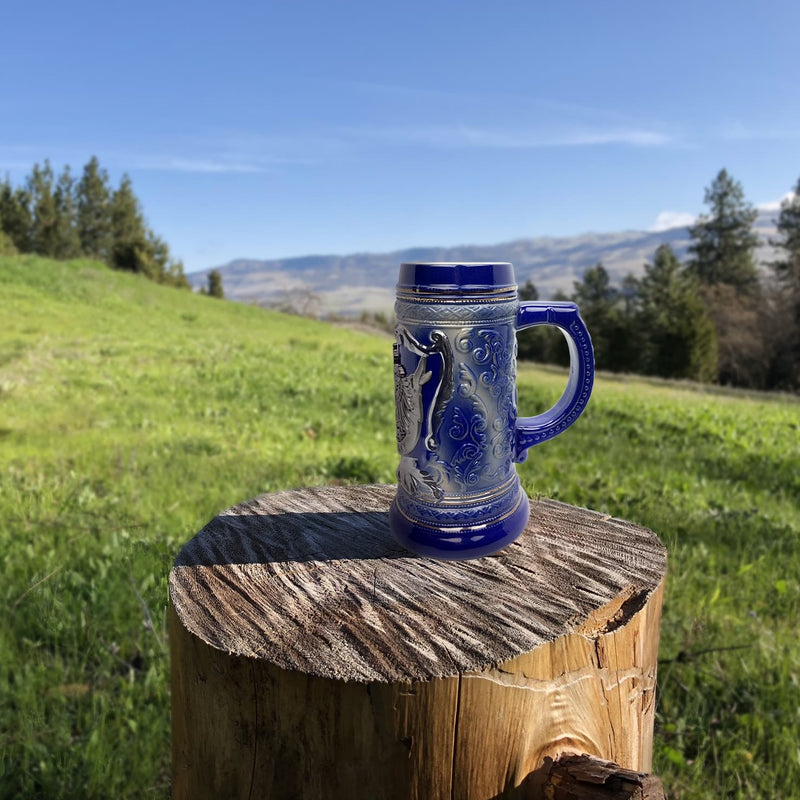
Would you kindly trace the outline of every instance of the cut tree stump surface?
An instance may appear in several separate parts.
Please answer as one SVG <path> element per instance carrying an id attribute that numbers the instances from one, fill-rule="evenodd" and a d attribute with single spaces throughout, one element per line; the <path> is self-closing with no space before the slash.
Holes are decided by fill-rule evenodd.
<path id="1" fill-rule="evenodd" d="M 411 554 L 396 543 L 389 530 L 388 509 L 396 487 L 377 485 L 309 489 L 268 494 L 230 508 L 215 518 L 181 550 L 170 576 L 171 601 L 181 626 L 207 645 L 225 653 L 262 660 L 293 672 L 345 681 L 393 683 L 455 676 L 508 661 L 573 632 L 592 638 L 625 626 L 662 584 L 666 569 L 666 552 L 654 533 L 631 523 L 550 500 L 532 499 L 530 523 L 520 538 L 498 554 L 468 561 L 440 561 Z"/>

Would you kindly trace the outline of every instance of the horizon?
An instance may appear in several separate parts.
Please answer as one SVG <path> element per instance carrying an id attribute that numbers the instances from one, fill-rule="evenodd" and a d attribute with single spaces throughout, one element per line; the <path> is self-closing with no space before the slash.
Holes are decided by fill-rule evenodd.
<path id="1" fill-rule="evenodd" d="M 576 13 L 512 3 L 501 12 L 473 3 L 460 4 L 457 14 L 445 3 L 409 3 L 400 8 L 351 3 L 344 11 L 323 3 L 196 5 L 190 11 L 145 0 L 134 9 L 80 0 L 66 8 L 49 0 L 10 14 L 0 60 L 3 88 L 0 103 L 0 170 L 17 183 L 47 157 L 57 172 L 68 163 L 76 173 L 95 154 L 115 185 L 128 172 L 149 224 L 192 274 L 241 258 L 280 260 L 309 255 L 392 252 L 413 247 L 448 247 L 468 241 L 499 242 L 631 231 L 654 232 L 683 226 L 705 211 L 703 192 L 723 167 L 741 184 L 751 205 L 774 209 L 800 177 L 800 76 L 793 33 L 800 25 L 800 7 L 786 0 L 773 0 L 757 8 L 675 3 L 666 8 L 624 3 L 606 9 L 578 2 Z"/>
<path id="2" fill-rule="evenodd" d="M 309 252 L 296 255 L 261 258 L 243 255 L 234 257 L 223 264 L 210 265 L 196 270 L 186 270 L 187 276 L 198 275 L 216 268 L 223 268 L 240 261 L 267 262 L 291 261 L 296 259 L 341 258 L 375 255 L 382 256 L 411 250 L 471 248 L 506 246 L 517 242 L 540 241 L 549 241 L 558 242 L 564 240 L 632 234 L 643 235 L 665 234 L 674 231 L 687 229 L 697 218 L 693 216 L 692 221 L 667 227 L 645 229 L 627 228 L 612 231 L 586 230 L 575 233 L 556 236 L 545 234 L 528 237 L 517 237 L 501 242 L 459 242 L 452 244 L 418 244 L 386 250 L 366 250 L 347 252 Z M 772 203 L 755 206 L 760 218 L 772 214 L 778 215 L 780 200 Z"/>

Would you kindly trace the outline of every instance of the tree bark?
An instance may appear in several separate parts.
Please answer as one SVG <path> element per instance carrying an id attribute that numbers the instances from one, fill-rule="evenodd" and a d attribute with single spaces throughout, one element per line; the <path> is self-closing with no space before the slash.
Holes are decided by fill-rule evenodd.
<path id="1" fill-rule="evenodd" d="M 552 760 L 562 755 L 586 753 L 636 773 L 651 768 L 657 652 L 666 555 L 655 534 L 636 525 L 552 501 L 534 499 L 528 528 L 518 541 L 497 555 L 461 562 L 433 560 L 410 554 L 395 543 L 387 526 L 394 486 L 335 487 L 265 495 L 221 513 L 183 548 L 170 575 L 172 670 L 173 792 L 174 798 L 365 798 L 369 800 L 477 800 L 544 797 Z"/>

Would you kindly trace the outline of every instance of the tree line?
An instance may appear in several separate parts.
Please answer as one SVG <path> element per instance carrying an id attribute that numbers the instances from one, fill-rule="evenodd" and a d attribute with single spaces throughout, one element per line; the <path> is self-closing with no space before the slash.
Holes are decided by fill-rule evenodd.
<path id="1" fill-rule="evenodd" d="M 106 171 L 94 155 L 85 166 L 79 178 L 74 178 L 68 164 L 57 177 L 47 159 L 42 166 L 35 164 L 31 173 L 21 185 L 13 186 L 8 176 L 0 183 L 0 254 L 31 253 L 58 259 L 85 257 L 105 262 L 112 268 L 141 274 L 160 283 L 189 289 L 182 262 L 171 257 L 168 245 L 148 227 L 128 174 L 123 175 L 116 189 L 112 188 Z"/>
<path id="2" fill-rule="evenodd" d="M 679 378 L 761 389 L 800 390 L 800 182 L 781 204 L 776 224 L 778 236 L 770 241 L 780 255 L 762 275 L 757 267 L 754 251 L 760 242 L 752 227 L 758 212 L 745 199 L 741 184 L 722 169 L 706 190 L 704 200 L 709 210 L 689 228 L 690 242 L 686 260 L 682 263 L 668 243 L 658 247 L 640 279 L 630 274 L 615 286 L 602 262 L 587 270 L 580 281 L 575 281 L 572 296 L 559 292 L 553 299 L 577 302 L 593 339 L 598 369 Z M 565 364 L 569 356 L 559 334 L 551 329 L 535 329 L 519 338 L 519 358 Z M 539 299 L 535 286 L 530 281 L 520 288 L 521 299 Z"/>

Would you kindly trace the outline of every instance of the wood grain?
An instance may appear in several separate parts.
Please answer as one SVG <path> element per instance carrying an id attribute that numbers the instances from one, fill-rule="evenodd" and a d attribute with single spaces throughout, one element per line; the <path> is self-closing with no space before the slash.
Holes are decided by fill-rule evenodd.
<path id="1" fill-rule="evenodd" d="M 624 521 L 549 500 L 533 501 L 530 522 L 521 538 L 499 554 L 465 562 L 439 561 L 410 554 L 393 541 L 388 526 L 388 508 L 394 493 L 393 486 L 326 487 L 265 495 L 222 512 L 183 548 L 170 575 L 170 598 L 183 625 L 202 641 L 227 653 L 264 659 L 285 669 L 322 677 L 365 682 L 423 680 L 474 670 L 518 656 L 581 626 L 614 626 L 644 604 L 666 572 L 666 551 L 652 532 Z"/>
<path id="2" fill-rule="evenodd" d="M 639 773 L 651 767 L 657 650 L 666 555 L 654 533 L 621 520 L 547 500 L 533 502 L 530 522 L 522 538 L 498 555 L 465 562 L 440 562 L 403 551 L 390 536 L 387 513 L 394 486 L 357 486 L 306 490 L 261 496 L 221 513 L 183 548 L 170 575 L 174 798 L 310 798 L 388 800 L 542 800 L 553 760 L 567 754 L 587 754 Z"/>

